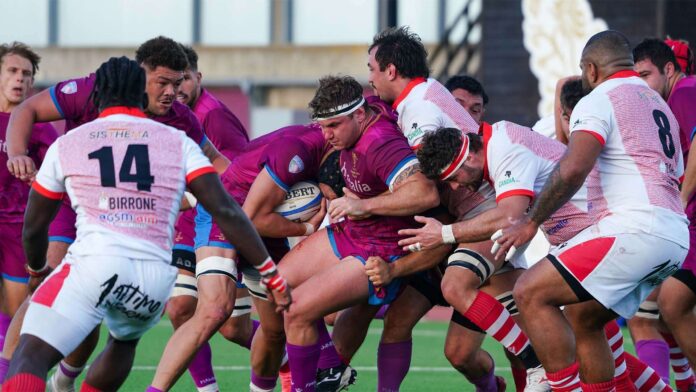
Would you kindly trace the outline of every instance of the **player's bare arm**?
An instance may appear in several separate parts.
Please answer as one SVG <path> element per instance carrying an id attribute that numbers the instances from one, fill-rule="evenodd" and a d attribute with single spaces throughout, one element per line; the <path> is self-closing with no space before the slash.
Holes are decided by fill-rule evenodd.
<path id="1" fill-rule="evenodd" d="M 206 140 L 201 147 L 204 154 L 211 162 L 213 166 L 216 170 L 218 174 L 222 174 L 226 170 L 230 163 L 228 159 L 218 151 L 216 147 L 209 141 L 211 140 Z"/>
<path id="2" fill-rule="evenodd" d="M 276 207 L 282 203 L 286 196 L 286 192 L 276 184 L 266 170 L 262 170 L 254 181 L 246 198 L 243 206 L 243 210 L 251 220 L 261 236 L 273 238 L 283 238 L 291 236 L 303 236 L 308 235 L 315 231 L 321 223 L 326 212 L 325 205 L 325 201 L 322 201 L 322 208 L 307 223 L 299 223 L 288 220 L 278 213 L 274 211 Z"/>
<path id="3" fill-rule="evenodd" d="M 408 250 L 410 245 L 420 243 L 422 249 L 430 249 L 445 244 L 478 242 L 489 239 L 496 230 L 508 227 L 524 216 L 529 207 L 530 197 L 521 195 L 503 198 L 496 207 L 485 212 L 471 219 L 460 221 L 453 224 L 449 228 L 436 219 L 420 216 L 415 217 L 416 221 L 425 225 L 421 228 L 400 230 L 398 234 L 410 237 L 399 241 L 399 245 L 403 246 L 404 250 Z M 447 230 L 451 230 L 452 235 L 448 235 Z"/>
<path id="4" fill-rule="evenodd" d="M 494 251 L 496 258 L 500 258 L 513 247 L 518 248 L 531 240 L 536 233 L 539 226 L 564 204 L 569 201 L 581 186 L 592 169 L 603 147 L 601 143 L 593 136 L 587 132 L 578 131 L 572 134 L 568 149 L 552 172 L 528 215 L 523 217 L 511 227 L 501 232 L 496 232 Z M 514 254 L 514 250 L 506 255 L 506 259 L 510 259 Z"/>
<path id="5" fill-rule="evenodd" d="M 288 309 L 292 301 L 290 292 L 284 279 L 278 275 L 276 268 L 253 225 L 242 209 L 228 194 L 223 188 L 219 178 L 216 174 L 208 173 L 195 178 L 189 185 L 190 190 L 205 209 L 212 215 L 227 239 L 251 264 L 259 269 L 267 285 L 271 290 L 274 301 L 277 305 L 279 311 Z"/>
<path id="6" fill-rule="evenodd" d="M 29 142 L 31 136 L 34 123 L 60 120 L 62 117 L 52 100 L 48 88 L 24 101 L 12 111 L 7 130 L 7 150 L 8 158 L 7 167 L 11 174 L 23 180 L 30 180 L 36 172 L 36 168 L 33 160 L 26 155 Z"/>
<path id="7" fill-rule="evenodd" d="M 426 178 L 421 172 L 418 163 L 407 168 L 394 179 L 392 192 L 367 199 L 352 198 L 348 196 L 334 200 L 330 205 L 329 212 L 333 220 L 345 216 L 381 215 L 386 216 L 406 216 L 415 214 L 437 206 L 439 202 L 439 197 L 434 182 Z"/>
<path id="8" fill-rule="evenodd" d="M 412 275 L 416 273 L 428 270 L 438 265 L 446 256 L 452 252 L 452 245 L 441 245 L 429 249 L 418 252 L 414 252 L 395 261 L 390 263 L 385 262 L 381 257 L 375 256 L 368 258 L 365 264 L 365 271 L 372 283 L 376 286 L 382 286 L 387 285 L 395 279 Z"/>
<path id="9" fill-rule="evenodd" d="M 30 272 L 43 271 L 47 273 L 46 254 L 48 247 L 48 229 L 51 222 L 60 208 L 61 203 L 61 199 L 53 199 L 43 196 L 34 190 L 31 190 L 29 196 L 27 207 L 25 213 L 25 217 L 22 235 L 23 245 L 27 260 L 27 265 Z"/>

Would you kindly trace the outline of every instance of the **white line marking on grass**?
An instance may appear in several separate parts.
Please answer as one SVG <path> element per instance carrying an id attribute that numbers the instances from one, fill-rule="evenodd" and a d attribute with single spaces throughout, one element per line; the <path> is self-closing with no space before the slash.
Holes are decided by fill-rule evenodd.
<path id="1" fill-rule="evenodd" d="M 408 370 L 412 372 L 456 372 L 452 367 L 430 367 L 414 366 Z M 241 371 L 250 371 L 250 366 L 215 366 L 212 368 L 216 371 L 228 371 L 232 372 Z M 132 371 L 152 371 L 156 370 L 156 366 L 142 365 L 133 366 Z M 377 368 L 373 366 L 354 366 L 353 368 L 359 371 L 376 372 Z M 504 367 L 496 366 L 496 371 L 512 372 L 510 367 Z"/>

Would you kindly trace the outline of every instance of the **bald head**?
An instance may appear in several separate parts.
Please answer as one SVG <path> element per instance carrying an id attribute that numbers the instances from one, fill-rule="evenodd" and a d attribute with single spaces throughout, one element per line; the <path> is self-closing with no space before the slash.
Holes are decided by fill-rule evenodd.
<path id="1" fill-rule="evenodd" d="M 581 58 L 581 65 L 583 72 L 583 86 L 586 90 L 590 90 L 613 74 L 619 71 L 632 69 L 634 65 L 631 46 L 627 37 L 618 31 L 611 30 L 607 30 L 596 34 L 589 39 L 583 50 Z"/>

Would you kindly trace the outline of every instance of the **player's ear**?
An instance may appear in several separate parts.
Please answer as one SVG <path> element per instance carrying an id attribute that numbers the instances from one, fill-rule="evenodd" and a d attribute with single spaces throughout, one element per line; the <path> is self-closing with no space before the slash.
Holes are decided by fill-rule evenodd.
<path id="1" fill-rule="evenodd" d="M 396 79 L 398 73 L 395 65 L 391 63 L 387 65 L 386 69 L 385 69 L 388 80 L 392 81 Z"/>
<path id="2" fill-rule="evenodd" d="M 199 70 L 197 73 L 196 71 L 197 84 L 200 84 L 202 79 L 202 74 Z"/>
<path id="3" fill-rule="evenodd" d="M 675 71 L 675 67 L 673 63 L 671 62 L 667 62 L 664 67 L 663 72 L 668 78 L 671 78 Z"/>

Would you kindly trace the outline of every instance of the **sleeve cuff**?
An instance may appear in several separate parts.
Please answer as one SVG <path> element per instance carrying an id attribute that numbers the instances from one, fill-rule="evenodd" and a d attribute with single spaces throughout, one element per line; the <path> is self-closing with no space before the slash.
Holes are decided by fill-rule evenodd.
<path id="1" fill-rule="evenodd" d="M 603 136 L 600 134 L 594 131 L 588 130 L 577 130 L 573 132 L 584 132 L 588 133 L 598 140 L 599 143 L 603 146 L 604 146 L 606 142 Z"/>
<path id="2" fill-rule="evenodd" d="M 533 191 L 526 189 L 513 189 L 515 190 L 510 190 L 502 193 L 502 194 L 496 196 L 496 203 L 498 203 L 503 199 L 513 196 L 526 196 L 532 198 L 530 199 L 534 199 L 535 195 Z"/>
<path id="3" fill-rule="evenodd" d="M 55 200 L 60 200 L 63 198 L 64 194 L 63 192 L 55 192 L 48 189 L 44 187 L 36 181 L 34 181 L 32 185 L 32 189 L 33 189 L 44 197 Z"/>
<path id="4" fill-rule="evenodd" d="M 214 167 L 210 166 L 206 166 L 201 168 L 200 168 L 193 171 L 186 175 L 186 183 L 189 184 L 195 179 L 201 176 L 202 175 L 210 173 L 217 173 Z"/>

